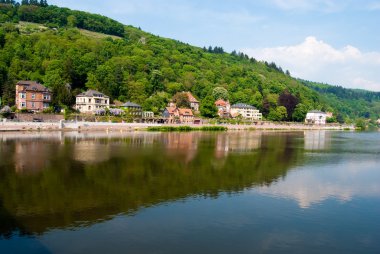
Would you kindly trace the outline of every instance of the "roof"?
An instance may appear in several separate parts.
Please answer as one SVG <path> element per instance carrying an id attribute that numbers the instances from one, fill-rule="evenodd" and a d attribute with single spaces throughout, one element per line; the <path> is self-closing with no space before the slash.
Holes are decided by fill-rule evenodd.
<path id="1" fill-rule="evenodd" d="M 180 115 L 189 116 L 193 116 L 193 113 L 191 109 L 183 108 L 179 108 L 178 111 L 179 109 L 179 113 Z"/>
<path id="2" fill-rule="evenodd" d="M 108 98 L 110 97 L 98 91 L 94 90 L 88 90 L 88 91 L 78 94 L 77 97 L 99 97 Z"/>
<path id="3" fill-rule="evenodd" d="M 35 81 L 20 81 L 16 84 L 19 85 L 24 86 L 24 90 L 29 91 L 46 92 L 50 92 L 50 90 L 41 84 Z"/>
<path id="4" fill-rule="evenodd" d="M 233 105 L 232 104 L 232 108 L 237 108 L 252 109 L 256 109 L 256 107 L 246 104 L 242 103 L 238 103 Z"/>
<path id="5" fill-rule="evenodd" d="M 166 109 L 169 113 L 170 114 L 174 114 L 176 110 L 176 107 L 166 107 Z"/>
<path id="6" fill-rule="evenodd" d="M 190 93 L 192 92 L 186 92 L 187 95 L 190 102 L 191 103 L 199 103 L 199 101 Z"/>
<path id="7" fill-rule="evenodd" d="M 217 106 L 223 106 L 223 107 L 227 106 L 228 102 L 225 101 L 221 99 L 220 99 L 216 101 L 215 104 Z"/>
<path id="8" fill-rule="evenodd" d="M 141 106 L 135 103 L 129 101 L 127 102 L 122 105 L 123 107 L 132 108 L 143 108 Z"/>
<path id="9" fill-rule="evenodd" d="M 308 112 L 309 113 L 316 113 L 321 114 L 325 114 L 327 113 L 317 110 L 313 110 Z"/>

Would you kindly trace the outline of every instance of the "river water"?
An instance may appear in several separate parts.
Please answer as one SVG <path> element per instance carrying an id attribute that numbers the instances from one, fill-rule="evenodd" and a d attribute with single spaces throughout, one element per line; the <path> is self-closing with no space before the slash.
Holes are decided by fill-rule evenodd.
<path id="1" fill-rule="evenodd" d="M 380 133 L 329 132 L 325 131 L 290 132 L 251 132 L 208 133 L 204 132 L 174 133 L 151 133 L 143 132 L 121 133 L 63 133 L 59 132 L 37 133 L 0 133 L 0 253 L 380 253 Z"/>

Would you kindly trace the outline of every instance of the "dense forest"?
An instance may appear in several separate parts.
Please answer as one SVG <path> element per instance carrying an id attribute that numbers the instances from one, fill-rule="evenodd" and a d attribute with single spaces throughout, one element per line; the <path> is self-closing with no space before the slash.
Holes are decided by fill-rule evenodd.
<path id="1" fill-rule="evenodd" d="M 181 91 L 190 91 L 205 105 L 210 105 L 210 101 L 222 97 L 229 99 L 231 103 L 243 102 L 253 105 L 262 111 L 265 118 L 272 120 L 303 121 L 307 111 L 313 109 L 332 111 L 342 119 L 352 119 L 360 117 L 371 117 L 376 118 L 380 116 L 379 98 L 375 96 L 368 102 L 365 93 L 354 98 L 341 99 L 330 100 L 330 95 L 305 82 L 291 78 L 289 71 L 284 71 L 274 63 L 260 62 L 234 50 L 231 54 L 224 52 L 222 47 L 199 48 L 174 40 L 152 35 L 132 26 L 125 26 L 104 16 L 52 6 L 45 1 L 24 1 L 20 4 L 11 0 L 0 0 L 0 93 L 3 105 L 13 105 L 15 83 L 19 80 L 36 80 L 51 88 L 54 93 L 54 104 L 72 106 L 76 94 L 89 88 L 98 90 L 110 96 L 112 100 L 126 101 L 130 100 L 143 105 L 144 109 L 159 113 L 173 95 Z M 67 84 L 72 85 L 69 90 Z"/>
<path id="2" fill-rule="evenodd" d="M 340 86 L 334 86 L 326 84 L 314 82 L 303 80 L 298 80 L 303 84 L 308 87 L 320 93 L 321 100 L 329 103 L 334 106 L 336 111 L 343 115 L 356 116 L 356 117 L 377 119 L 379 115 L 380 109 L 380 92 L 376 92 L 363 90 L 359 89 L 350 89 L 344 88 Z"/>

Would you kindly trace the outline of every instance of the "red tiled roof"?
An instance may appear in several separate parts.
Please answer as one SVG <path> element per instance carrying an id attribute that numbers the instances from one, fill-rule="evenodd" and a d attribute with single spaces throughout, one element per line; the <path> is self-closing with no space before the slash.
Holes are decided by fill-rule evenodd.
<path id="1" fill-rule="evenodd" d="M 46 92 L 50 92 L 50 90 L 41 84 L 35 81 L 20 81 L 16 84 L 19 85 L 24 86 L 24 90 L 29 91 Z"/>
<path id="2" fill-rule="evenodd" d="M 187 95 L 190 102 L 193 103 L 199 103 L 199 101 L 190 93 L 192 92 L 186 92 Z"/>
<path id="3" fill-rule="evenodd" d="M 170 115 L 171 114 L 175 114 L 176 108 L 174 107 L 166 107 L 166 108 Z"/>
<path id="4" fill-rule="evenodd" d="M 183 108 L 179 108 L 181 109 L 177 109 L 179 110 L 179 114 L 181 115 L 188 116 L 193 116 L 193 113 L 191 109 Z"/>
<path id="5" fill-rule="evenodd" d="M 227 106 L 227 102 L 223 100 L 219 99 L 221 100 L 217 100 L 215 103 L 216 106 L 223 106 L 223 107 Z"/>

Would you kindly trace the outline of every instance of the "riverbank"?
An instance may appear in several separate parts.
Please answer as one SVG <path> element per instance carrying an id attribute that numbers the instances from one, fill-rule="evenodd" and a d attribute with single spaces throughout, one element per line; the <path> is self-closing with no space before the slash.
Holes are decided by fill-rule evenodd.
<path id="1" fill-rule="evenodd" d="M 82 131 L 130 131 L 153 130 L 160 131 L 160 129 L 171 129 L 172 127 L 177 128 L 187 126 L 195 130 L 206 130 L 218 129 L 238 131 L 239 130 L 355 130 L 354 126 L 346 125 L 307 125 L 300 123 L 284 123 L 262 122 L 255 124 L 245 125 L 221 124 L 217 125 L 205 124 L 200 125 L 190 124 L 161 124 L 139 123 L 120 123 L 98 122 L 73 122 L 65 121 L 46 123 L 48 122 L 4 122 L 0 122 L 0 131 L 69 131 L 73 130 Z"/>

